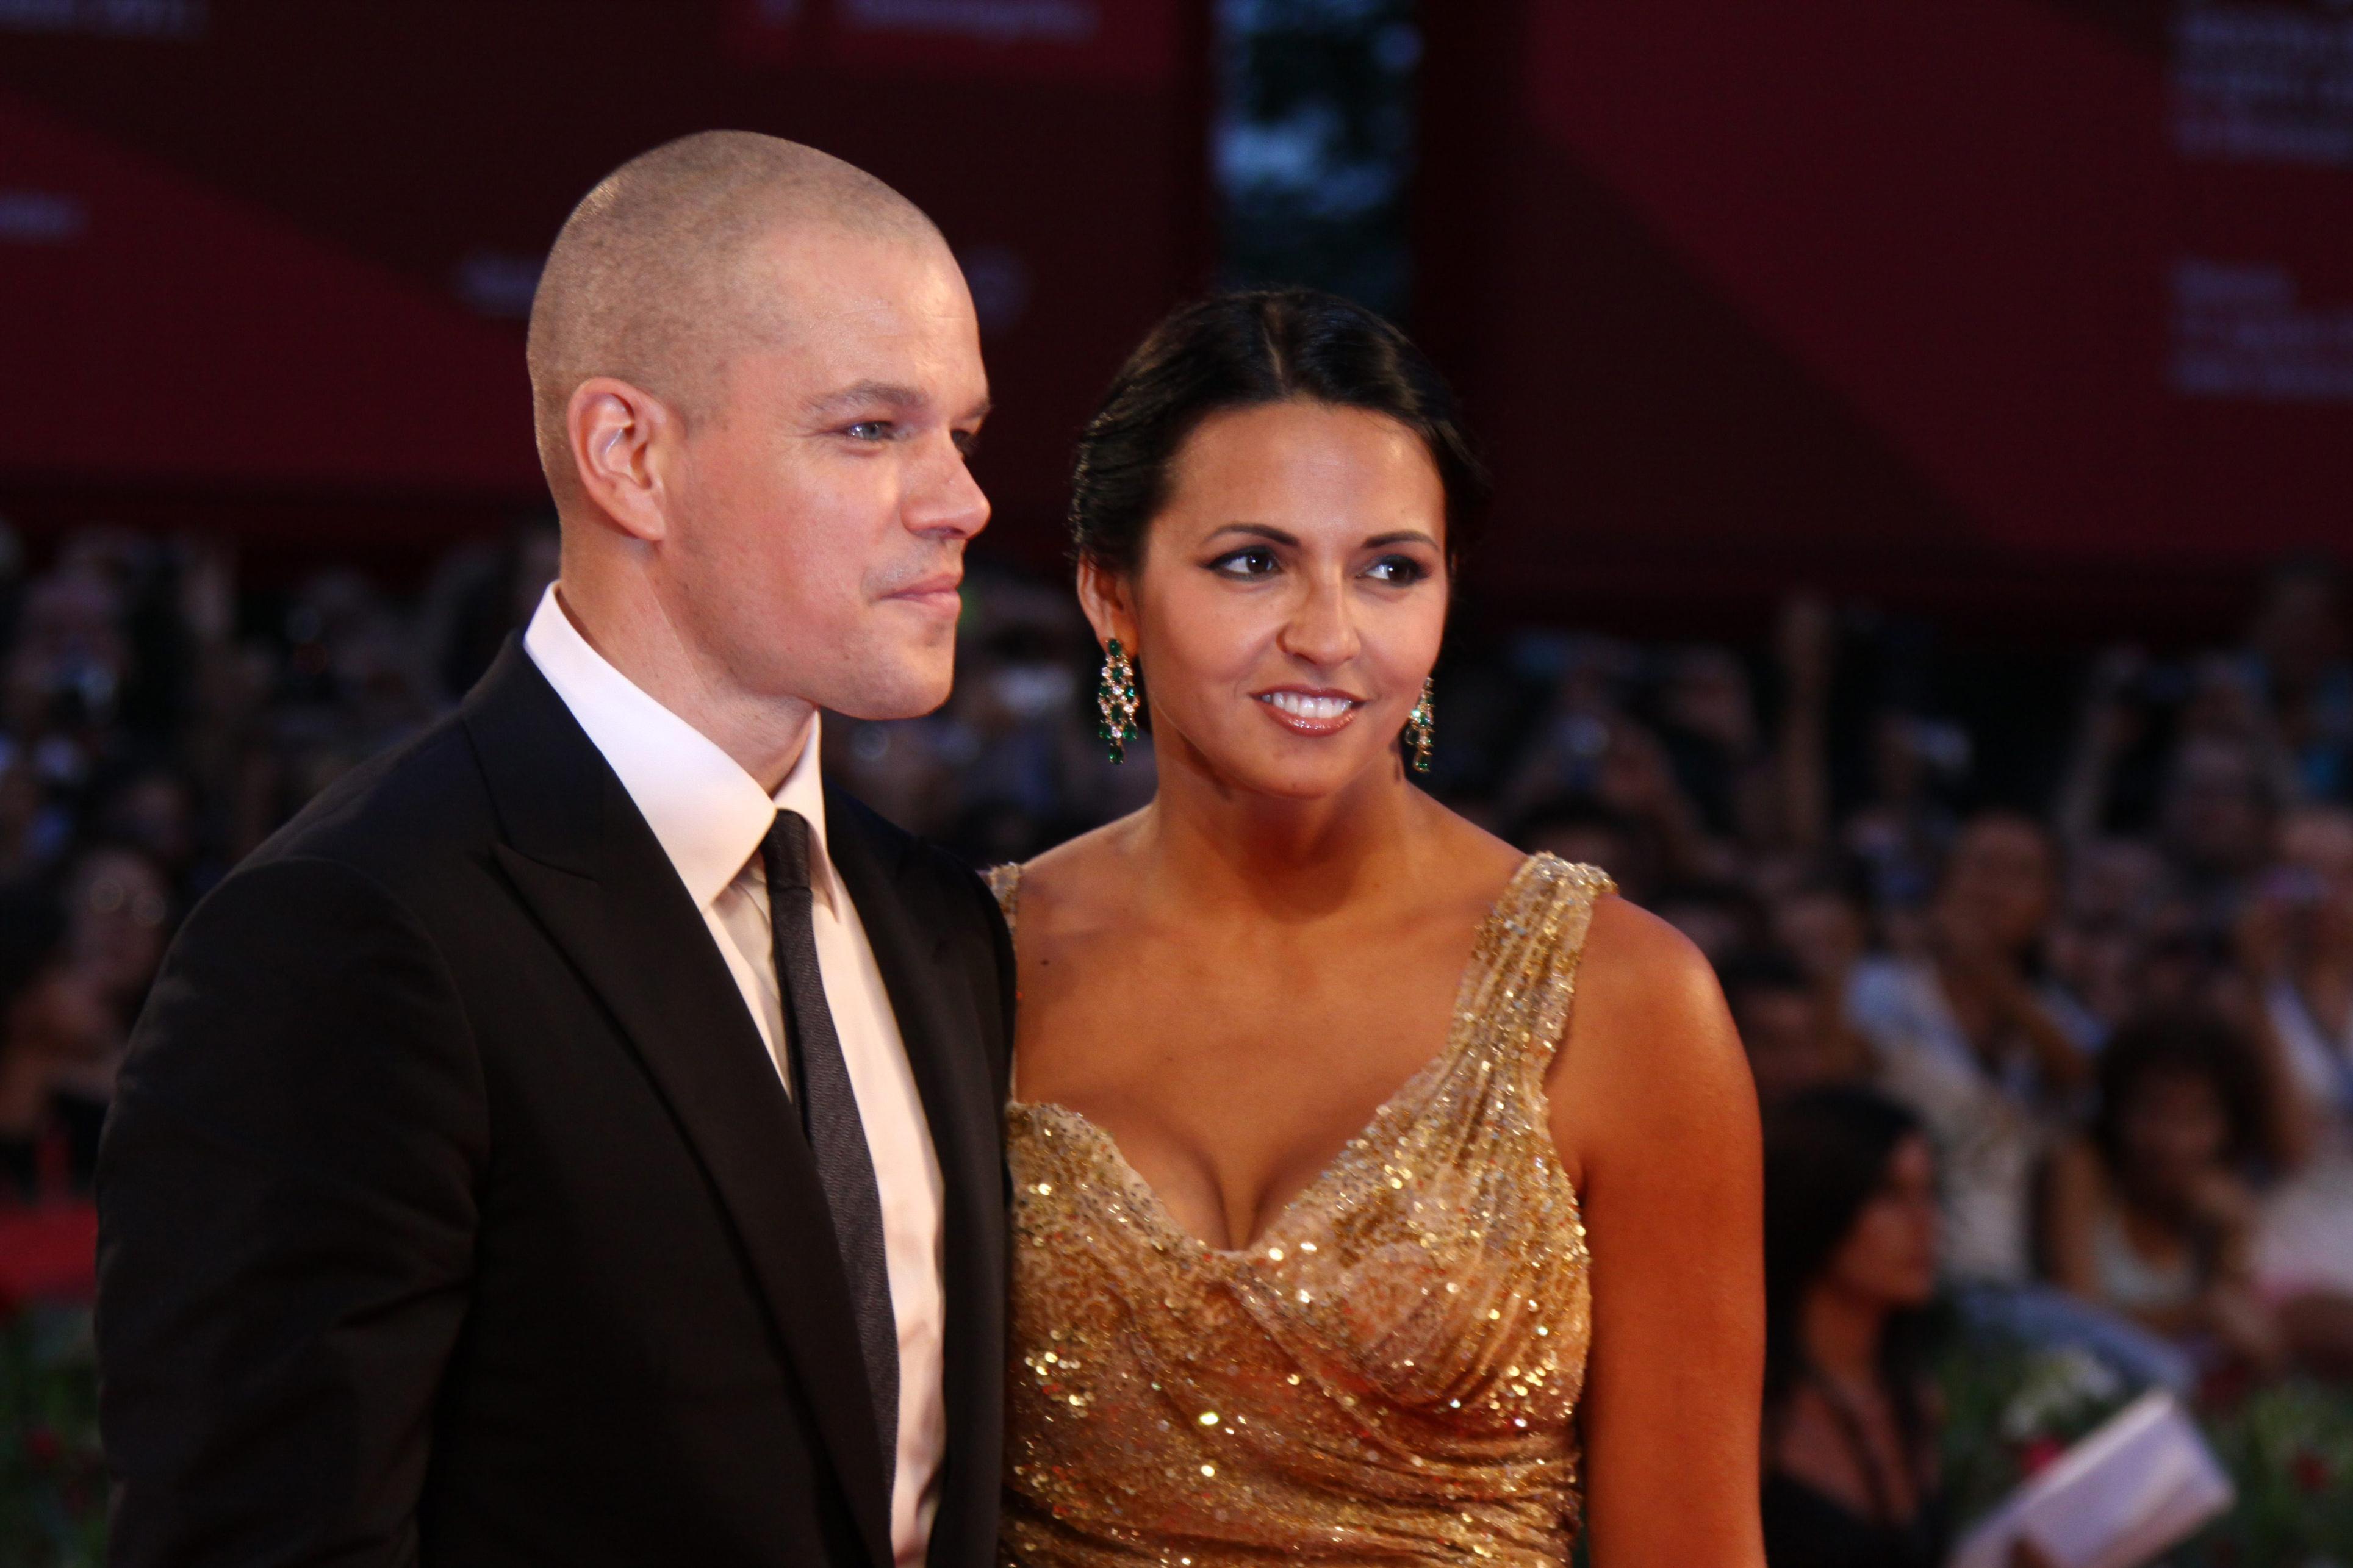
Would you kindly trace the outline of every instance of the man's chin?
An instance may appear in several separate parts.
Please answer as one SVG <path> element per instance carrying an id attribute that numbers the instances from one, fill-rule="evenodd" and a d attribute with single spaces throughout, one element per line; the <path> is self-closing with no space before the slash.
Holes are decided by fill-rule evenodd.
<path id="1" fill-rule="evenodd" d="M 912 720 L 934 712 L 946 702 L 953 690 L 953 666 L 944 664 L 935 671 L 911 667 L 898 673 L 895 679 L 865 680 L 819 705 L 850 718 L 872 721 Z"/>

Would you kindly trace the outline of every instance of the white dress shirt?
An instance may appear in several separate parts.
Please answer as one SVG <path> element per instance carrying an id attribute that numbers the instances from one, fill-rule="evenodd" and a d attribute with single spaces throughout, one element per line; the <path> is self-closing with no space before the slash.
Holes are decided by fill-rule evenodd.
<path id="1" fill-rule="evenodd" d="M 798 812 L 810 825 L 814 930 L 820 970 L 877 1176 L 900 1360 L 898 1443 L 891 1508 L 893 1556 L 903 1568 L 923 1563 L 937 1503 L 936 1480 L 946 1436 L 943 1386 L 942 1176 L 923 1106 L 892 1005 L 862 923 L 829 858 L 815 718 L 801 754 L 773 798 L 720 747 L 630 681 L 582 637 L 551 585 L 525 633 L 524 648 L 615 772 L 658 839 L 702 914 L 790 1093 L 786 1033 L 760 848 L 779 808 Z"/>

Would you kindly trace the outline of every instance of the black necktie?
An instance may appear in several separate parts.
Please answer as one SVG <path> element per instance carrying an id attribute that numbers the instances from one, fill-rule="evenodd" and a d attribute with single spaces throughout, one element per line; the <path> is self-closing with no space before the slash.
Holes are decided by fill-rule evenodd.
<path id="1" fill-rule="evenodd" d="M 900 1373 L 896 1321 L 890 1292 L 878 1181 L 846 1063 L 824 989 L 812 922 L 809 825 L 798 813 L 780 809 L 761 849 L 769 893 L 775 963 L 782 992 L 795 1097 L 825 1195 L 852 1300 L 888 1475 L 895 1464 Z"/>

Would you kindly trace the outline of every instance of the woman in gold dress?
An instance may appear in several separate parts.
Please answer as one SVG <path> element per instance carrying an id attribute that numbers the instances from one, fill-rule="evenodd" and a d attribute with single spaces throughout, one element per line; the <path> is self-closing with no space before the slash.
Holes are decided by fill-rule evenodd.
<path id="1" fill-rule="evenodd" d="M 1751 1568 L 1759 1563 L 1757 1458 L 1762 1336 L 1757 1131 L 1746 1068 L 1707 964 L 1672 929 L 1616 898 L 1600 871 L 1514 851 L 1409 784 L 1433 740 L 1428 679 L 1439 654 L 1461 526 L 1480 479 L 1440 379 L 1393 327 L 1336 298 L 1289 292 L 1220 297 L 1172 316 L 1124 366 L 1082 443 L 1073 505 L 1082 602 L 1107 654 L 1102 707 L 1115 755 L 1148 707 L 1158 785 L 1147 807 L 993 879 L 1015 930 L 1020 992 L 1009 1140 L 1017 1226 L 1003 1561 L 1011 1564 L 1567 1563 L 1581 1522 L 1597 1568 Z"/>

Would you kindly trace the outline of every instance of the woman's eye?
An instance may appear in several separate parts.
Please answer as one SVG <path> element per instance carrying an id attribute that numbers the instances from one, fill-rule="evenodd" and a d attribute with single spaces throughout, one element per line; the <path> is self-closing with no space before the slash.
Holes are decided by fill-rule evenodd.
<path id="1" fill-rule="evenodd" d="M 1429 574 L 1419 562 L 1405 556 L 1390 556 L 1376 562 L 1367 570 L 1367 574 L 1381 582 L 1393 585 L 1409 585 L 1423 580 Z"/>
<path id="2" fill-rule="evenodd" d="M 1272 551 L 1262 547 L 1254 547 L 1231 552 L 1211 563 L 1211 569 L 1223 574 L 1240 577 L 1249 577 L 1267 574 L 1278 569 L 1278 563 Z"/>

